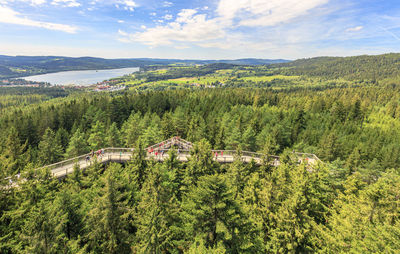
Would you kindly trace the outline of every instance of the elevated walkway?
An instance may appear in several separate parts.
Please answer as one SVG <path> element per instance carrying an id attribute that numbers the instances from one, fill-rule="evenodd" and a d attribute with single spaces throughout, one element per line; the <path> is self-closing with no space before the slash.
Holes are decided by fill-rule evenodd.
<path id="1" fill-rule="evenodd" d="M 55 178 L 62 178 L 73 172 L 76 164 L 81 169 L 86 169 L 96 162 L 105 164 L 106 163 L 113 162 L 124 163 L 130 161 L 135 148 L 106 148 L 99 150 L 99 154 L 92 157 L 91 154 L 87 154 L 42 167 L 36 170 L 49 169 Z M 177 150 L 177 159 L 182 162 L 187 162 L 190 157 L 190 152 L 193 146 L 191 143 L 178 137 L 174 137 L 146 148 L 145 149 L 147 160 L 163 161 L 169 157 L 168 152 L 171 148 Z M 280 166 L 279 156 L 267 155 L 259 153 L 243 151 L 240 157 L 244 163 L 249 163 L 252 161 L 259 165 L 267 158 L 270 165 L 275 166 Z M 221 163 L 230 163 L 234 162 L 238 152 L 231 150 L 213 150 L 211 151 L 214 161 Z M 294 153 L 298 158 L 298 163 L 305 162 L 311 165 L 321 161 L 315 154 L 299 153 Z"/>

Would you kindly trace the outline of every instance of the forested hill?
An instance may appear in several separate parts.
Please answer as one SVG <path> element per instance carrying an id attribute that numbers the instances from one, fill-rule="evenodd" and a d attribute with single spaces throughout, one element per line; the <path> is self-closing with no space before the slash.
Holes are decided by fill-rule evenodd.
<path id="1" fill-rule="evenodd" d="M 324 77 L 333 79 L 340 78 L 351 80 L 368 80 L 379 81 L 383 80 L 396 82 L 400 79 L 400 53 L 392 53 L 383 55 L 371 56 L 366 55 L 350 57 L 319 57 L 307 59 L 302 59 L 287 63 L 277 64 L 273 66 L 277 68 L 289 67 L 289 69 L 279 71 L 291 75 L 303 75 Z"/>
<path id="2" fill-rule="evenodd" d="M 237 64 L 256 65 L 276 63 L 287 62 L 286 60 L 252 59 L 224 60 L 189 60 L 167 59 L 136 58 L 128 59 L 108 59 L 88 57 L 73 58 L 69 57 L 49 56 L 4 56 L 0 55 L 0 78 L 10 78 L 27 76 L 32 75 L 63 71 L 80 70 L 88 70 L 107 69 L 131 67 L 142 67 L 152 65 L 166 65 L 175 64 L 186 65 L 209 64 L 218 63 Z"/>

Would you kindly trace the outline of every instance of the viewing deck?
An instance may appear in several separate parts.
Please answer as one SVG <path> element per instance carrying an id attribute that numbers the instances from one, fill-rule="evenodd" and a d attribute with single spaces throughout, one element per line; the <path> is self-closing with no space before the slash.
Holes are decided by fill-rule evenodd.
<path id="1" fill-rule="evenodd" d="M 62 178 L 73 172 L 76 165 L 82 170 L 87 168 L 94 164 L 95 162 L 104 164 L 112 162 L 125 163 L 131 160 L 134 152 L 135 148 L 105 148 L 97 151 L 94 156 L 91 154 L 87 154 L 42 167 L 36 170 L 49 169 L 55 178 Z M 161 162 L 170 157 L 168 153 L 170 149 L 175 149 L 177 153 L 177 159 L 182 162 L 187 162 L 191 156 L 190 153 L 193 146 L 191 142 L 175 137 L 151 146 L 145 149 L 146 157 L 147 160 L 152 160 Z M 259 153 L 243 151 L 240 155 L 240 160 L 245 163 L 249 163 L 252 161 L 258 165 L 262 164 L 263 160 L 268 159 L 267 163 L 273 166 L 279 166 L 280 164 L 279 156 L 269 155 L 267 156 L 263 154 Z M 238 156 L 237 151 L 231 150 L 212 150 L 211 152 L 214 161 L 221 163 L 233 163 Z M 298 158 L 299 163 L 306 161 L 309 164 L 315 164 L 321 160 L 314 154 L 300 153 L 294 153 Z"/>

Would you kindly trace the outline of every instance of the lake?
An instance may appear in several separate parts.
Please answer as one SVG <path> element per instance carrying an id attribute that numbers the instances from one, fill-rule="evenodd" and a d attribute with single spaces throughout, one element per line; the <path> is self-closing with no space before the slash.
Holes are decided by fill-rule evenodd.
<path id="1" fill-rule="evenodd" d="M 119 69 L 99 70 L 72 71 L 70 71 L 53 73 L 37 75 L 33 76 L 23 77 L 23 79 L 30 81 L 43 82 L 47 82 L 54 85 L 78 85 L 87 86 L 113 78 L 119 77 L 139 71 L 139 68 L 135 67 L 136 68 L 123 68 Z"/>

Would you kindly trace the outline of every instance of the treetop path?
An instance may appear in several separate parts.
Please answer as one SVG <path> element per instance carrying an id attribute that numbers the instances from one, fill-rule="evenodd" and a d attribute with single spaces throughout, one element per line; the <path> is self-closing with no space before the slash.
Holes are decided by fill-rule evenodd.
<path id="1" fill-rule="evenodd" d="M 130 161 L 136 148 L 103 148 L 91 154 L 86 154 L 73 158 L 39 168 L 36 170 L 49 169 L 54 178 L 62 178 L 72 173 L 77 165 L 81 170 L 87 168 L 94 164 L 95 162 L 104 164 L 112 162 L 123 163 Z M 182 162 L 187 162 L 190 158 L 193 147 L 192 143 L 178 137 L 174 137 L 146 148 L 145 147 L 146 159 L 148 160 L 163 161 L 169 157 L 168 150 L 175 149 L 177 153 L 177 159 Z M 238 157 L 245 163 L 249 163 L 252 161 L 259 165 L 265 161 L 266 159 L 271 166 L 280 166 L 280 161 L 279 156 L 267 155 L 261 153 L 242 151 L 239 156 L 236 150 L 211 150 L 213 160 L 220 163 L 233 163 Z M 299 163 L 305 162 L 308 164 L 315 164 L 321 160 L 314 154 L 302 153 L 294 153 L 298 158 Z"/>

